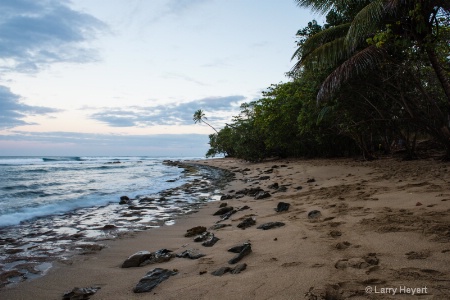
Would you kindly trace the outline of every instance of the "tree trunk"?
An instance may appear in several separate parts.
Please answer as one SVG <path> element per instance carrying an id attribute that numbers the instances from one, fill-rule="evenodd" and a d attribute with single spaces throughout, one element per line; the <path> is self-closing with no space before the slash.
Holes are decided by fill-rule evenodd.
<path id="1" fill-rule="evenodd" d="M 442 86 L 447 97 L 448 102 L 450 103 L 450 82 L 448 76 L 447 76 L 445 71 L 442 67 L 439 61 L 435 51 L 432 47 L 428 46 L 427 45 L 426 50 L 427 54 L 431 64 Z"/>

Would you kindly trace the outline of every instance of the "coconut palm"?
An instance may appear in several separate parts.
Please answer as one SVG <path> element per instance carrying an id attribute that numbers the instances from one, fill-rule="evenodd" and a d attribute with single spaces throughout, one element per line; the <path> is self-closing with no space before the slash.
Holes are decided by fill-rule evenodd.
<path id="1" fill-rule="evenodd" d="M 204 120 L 208 120 L 207 119 L 203 110 L 200 109 L 196 111 L 195 112 L 193 116 L 193 120 L 195 124 L 203 122 L 204 123 L 210 127 L 218 134 L 218 131 L 212 126 L 207 122 Z"/>
<path id="2" fill-rule="evenodd" d="M 318 95 L 318 100 L 324 99 L 329 96 L 351 77 L 360 74 L 366 70 L 376 68 L 387 56 L 383 46 L 383 39 L 400 38 L 415 42 L 415 46 L 425 51 L 450 104 L 450 83 L 448 73 L 450 66 L 443 66 L 441 61 L 448 63 L 448 53 L 443 55 L 445 59 L 441 60 L 435 49 L 435 45 L 438 40 L 437 34 L 442 19 L 448 20 L 450 12 L 450 0 L 431 0 L 427 1 L 411 0 L 295 0 L 299 6 L 308 7 L 315 11 L 324 13 L 333 10 L 342 11 L 351 10 L 360 5 L 353 17 L 347 22 L 328 28 L 313 36 L 300 46 L 294 55 L 299 61 L 294 68 L 306 67 L 315 68 L 321 68 L 325 67 L 334 69 L 323 83 Z M 367 38 L 378 37 L 378 43 L 368 44 Z M 438 16 L 444 15 L 443 19 Z"/>

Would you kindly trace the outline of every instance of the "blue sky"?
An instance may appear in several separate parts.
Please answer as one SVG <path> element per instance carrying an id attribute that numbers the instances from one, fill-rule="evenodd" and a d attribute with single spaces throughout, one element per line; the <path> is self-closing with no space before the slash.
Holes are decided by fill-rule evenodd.
<path id="1" fill-rule="evenodd" d="M 239 104 L 260 98 L 261 92 L 271 84 L 288 81 L 284 74 L 294 65 L 290 58 L 295 50 L 295 33 L 313 19 L 321 18 L 296 6 L 294 0 L 80 0 L 73 1 L 54 0 L 1 0 L 0 8 L 0 155 L 172 155 L 203 156 L 208 147 L 208 134 L 213 133 L 209 126 L 192 123 L 192 115 L 198 109 L 203 109 L 210 122 L 219 129 L 239 111 Z"/>

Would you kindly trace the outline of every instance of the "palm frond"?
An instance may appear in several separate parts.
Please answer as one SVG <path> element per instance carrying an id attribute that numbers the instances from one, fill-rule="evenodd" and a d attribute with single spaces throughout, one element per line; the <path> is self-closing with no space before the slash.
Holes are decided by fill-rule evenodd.
<path id="1" fill-rule="evenodd" d="M 365 71 L 375 69 L 383 59 L 385 56 L 385 52 L 381 49 L 373 45 L 372 45 L 355 54 L 343 63 L 337 68 L 326 78 L 321 87 L 317 96 L 317 101 L 322 101 L 328 98 L 346 82 L 352 77 L 363 74 Z"/>
<path id="2" fill-rule="evenodd" d="M 315 12 L 325 13 L 332 9 L 333 7 L 338 6 L 344 7 L 347 6 L 353 2 L 355 1 L 353 0 L 295 0 L 298 6 L 305 7 L 307 7 L 311 9 Z"/>
<path id="3" fill-rule="evenodd" d="M 384 3 L 386 1 L 380 0 L 375 0 L 369 4 L 359 11 L 357 15 L 355 16 L 347 33 L 346 42 L 351 49 L 355 49 L 360 43 L 365 41 L 367 37 L 370 33 L 374 33 L 379 26 L 380 22 L 386 14 L 386 11 Z"/>
<path id="4" fill-rule="evenodd" d="M 291 59 L 298 57 L 302 60 L 308 56 L 312 52 L 317 48 L 337 38 L 345 36 L 351 24 L 352 23 L 346 23 L 336 26 L 334 26 L 319 32 L 310 37 L 296 50 Z"/>
<path id="5" fill-rule="evenodd" d="M 321 46 L 316 49 L 306 57 L 304 59 L 300 60 L 300 64 L 309 68 L 314 69 L 320 69 L 332 67 L 336 66 L 339 62 L 347 58 L 350 54 L 345 45 L 345 37 L 341 37 L 333 40 Z"/>

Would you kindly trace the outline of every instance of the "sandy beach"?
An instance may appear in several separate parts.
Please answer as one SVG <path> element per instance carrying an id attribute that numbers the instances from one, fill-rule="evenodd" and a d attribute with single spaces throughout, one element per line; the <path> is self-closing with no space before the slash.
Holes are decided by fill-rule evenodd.
<path id="1" fill-rule="evenodd" d="M 225 158 L 195 162 L 234 171 L 237 177 L 222 192 L 229 199 L 207 203 L 196 213 L 180 217 L 175 224 L 130 235 L 111 241 L 105 241 L 105 248 L 96 253 L 78 256 L 69 261 L 57 263 L 44 277 L 0 289 L 0 299 L 62 299 L 64 293 L 76 287 L 101 287 L 90 299 L 366 299 L 448 299 L 450 294 L 450 164 L 430 159 L 404 162 L 391 158 L 368 162 L 351 159 L 313 160 L 284 159 L 254 163 Z M 130 256 L 139 251 L 155 251 L 166 248 L 177 254 L 189 249 L 196 249 L 206 256 L 196 259 L 174 258 L 166 262 L 131 268 L 121 268 L 122 263 Z M 134 293 L 133 289 L 142 277 L 153 268 L 163 268 L 177 272 L 148 293 Z M 238 274 L 226 273 L 218 277 L 210 274 L 222 267 L 236 267 L 227 262 L 237 254 L 228 252 L 228 248 L 250 242 L 252 251 L 238 262 L 247 268 Z M 219 240 L 210 248 L 193 241 L 194 237 L 185 237 L 186 231 L 195 226 L 211 227 L 216 224 L 230 224 L 220 229 L 209 229 Z M 221 216 L 213 215 L 223 203 L 237 211 L 220 223 Z M 285 225 L 263 231 L 257 227 L 268 222 L 281 222 Z M 236 226 L 250 217 L 256 222 L 244 230 Z M 289 204 L 288 209 L 280 212 L 275 210 L 280 202 Z M 262 199 L 255 199 L 250 190 L 261 190 Z"/>

